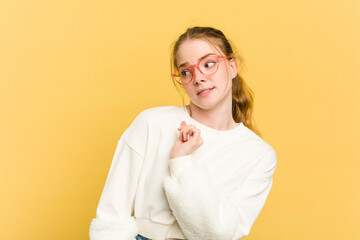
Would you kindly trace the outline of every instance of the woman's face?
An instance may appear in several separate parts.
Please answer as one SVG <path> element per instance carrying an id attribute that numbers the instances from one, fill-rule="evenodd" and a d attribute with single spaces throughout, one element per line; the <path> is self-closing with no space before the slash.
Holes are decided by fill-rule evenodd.
<path id="1" fill-rule="evenodd" d="M 203 75 L 195 66 L 193 69 L 193 77 L 191 82 L 183 86 L 190 99 L 192 104 L 202 109 L 213 109 L 224 106 L 227 104 L 232 104 L 232 80 L 237 74 L 237 67 L 234 59 L 228 60 L 225 58 L 219 58 L 219 65 L 218 69 L 214 74 L 208 75 Z M 212 54 L 226 56 L 217 50 L 207 41 L 199 39 L 195 39 L 193 40 L 187 40 L 180 45 L 177 54 L 177 68 L 181 65 L 193 65 L 198 63 L 205 55 Z M 204 90 L 210 90 L 205 92 Z"/>

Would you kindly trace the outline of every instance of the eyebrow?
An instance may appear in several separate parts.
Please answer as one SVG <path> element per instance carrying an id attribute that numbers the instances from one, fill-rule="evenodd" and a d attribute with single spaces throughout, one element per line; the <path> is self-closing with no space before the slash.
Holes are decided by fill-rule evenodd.
<path id="1" fill-rule="evenodd" d="M 210 55 L 217 55 L 214 53 L 209 53 L 199 58 L 197 61 L 199 61 Z M 181 64 L 178 66 L 178 69 L 184 66 L 189 64 L 190 63 L 186 62 Z"/>

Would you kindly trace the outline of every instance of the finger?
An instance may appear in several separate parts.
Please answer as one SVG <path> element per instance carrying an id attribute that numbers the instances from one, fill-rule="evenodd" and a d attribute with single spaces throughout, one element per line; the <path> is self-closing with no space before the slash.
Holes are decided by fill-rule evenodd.
<path id="1" fill-rule="evenodd" d="M 180 130 L 185 126 L 187 125 L 185 121 L 182 121 L 181 124 L 181 126 L 177 129 Z"/>
<path id="2" fill-rule="evenodd" d="M 193 136 L 194 132 L 194 130 L 190 129 L 188 134 L 191 136 Z"/>
<path id="3" fill-rule="evenodd" d="M 182 132 L 183 130 L 184 132 L 184 129 L 189 125 L 183 124 L 185 125 L 180 125 L 182 126 L 177 129 Z"/>
<path id="4" fill-rule="evenodd" d="M 182 121 L 181 126 L 177 129 L 180 131 L 186 127 L 195 127 L 191 124 L 186 124 L 186 122 L 184 121 Z"/>
<path id="5" fill-rule="evenodd" d="M 192 136 L 192 132 L 199 130 L 194 126 L 195 125 L 189 124 L 188 125 L 183 127 L 183 128 L 179 131 L 184 132 L 188 134 L 191 134 Z"/>
<path id="6" fill-rule="evenodd" d="M 180 134 L 182 135 L 182 139 L 183 141 L 187 141 L 188 139 L 189 129 L 190 131 L 189 126 L 183 126 L 185 127 L 180 130 Z"/>
<path id="7" fill-rule="evenodd" d="M 188 136 L 186 132 L 182 132 L 183 140 L 185 142 L 188 140 Z"/>
<path id="8" fill-rule="evenodd" d="M 191 128 L 190 130 L 188 125 L 187 128 L 183 129 L 180 134 L 181 138 L 180 138 L 182 142 L 186 142 L 192 140 L 190 139 L 195 139 L 193 140 L 198 141 L 197 139 L 199 138 L 200 134 L 201 131 L 193 126 L 192 125 L 192 130 Z"/>
<path id="9" fill-rule="evenodd" d="M 180 140 L 183 142 L 185 142 L 185 137 L 184 132 L 180 131 Z"/>
<path id="10" fill-rule="evenodd" d="M 199 131 L 199 129 L 197 129 L 194 125 L 190 124 L 186 125 L 184 125 L 181 130 L 178 131 L 180 131 L 181 139 L 184 142 L 188 141 L 190 136 L 191 137 L 194 133 L 195 131 Z"/>
<path id="11" fill-rule="evenodd" d="M 193 137 L 192 135 L 191 140 L 198 144 L 198 143 L 202 141 L 201 138 L 201 131 L 199 130 L 197 131 L 195 131 Z"/>
<path id="12" fill-rule="evenodd" d="M 189 140 L 200 135 L 200 130 L 195 128 L 191 128 L 193 129 L 189 129 L 188 133 L 186 134 L 187 138 L 187 140 Z"/>
<path id="13" fill-rule="evenodd" d="M 195 138 L 199 136 L 200 136 L 200 130 L 198 129 L 190 129 L 189 134 L 191 138 Z"/>
<path id="14" fill-rule="evenodd" d="M 179 138 L 182 142 L 185 142 L 185 138 L 183 133 L 180 133 Z"/>
<path id="15" fill-rule="evenodd" d="M 181 140 L 184 142 L 188 141 L 187 140 L 187 135 L 186 131 L 183 130 L 185 129 L 181 129 L 180 132 Z"/>

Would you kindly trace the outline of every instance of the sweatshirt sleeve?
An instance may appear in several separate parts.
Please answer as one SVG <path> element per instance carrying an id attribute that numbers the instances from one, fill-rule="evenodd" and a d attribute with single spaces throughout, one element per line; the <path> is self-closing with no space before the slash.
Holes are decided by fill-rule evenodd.
<path id="1" fill-rule="evenodd" d="M 205 166 L 199 165 L 193 165 L 191 155 L 184 156 L 170 160 L 170 176 L 166 177 L 164 181 L 164 189 L 171 209 L 187 239 L 192 240 L 202 239 L 203 240 L 213 239 L 224 240 L 233 240 L 241 238 L 248 235 L 252 226 L 264 205 L 272 185 L 272 180 L 277 162 L 277 157 L 275 151 L 271 148 L 262 155 L 258 163 L 252 170 L 247 177 L 238 188 L 225 197 L 220 197 L 211 181 Z"/>
<path id="2" fill-rule="evenodd" d="M 135 195 L 140 172 L 143 164 L 146 141 L 146 123 L 141 116 L 136 118 L 132 124 L 124 133 L 118 142 L 117 146 L 110 168 L 100 200 L 97 207 L 96 213 L 96 217 L 91 221 L 89 230 L 90 240 L 134 240 L 138 232 L 135 220 L 132 216 L 133 212 Z M 138 142 L 133 142 L 133 139 L 138 139 Z"/>

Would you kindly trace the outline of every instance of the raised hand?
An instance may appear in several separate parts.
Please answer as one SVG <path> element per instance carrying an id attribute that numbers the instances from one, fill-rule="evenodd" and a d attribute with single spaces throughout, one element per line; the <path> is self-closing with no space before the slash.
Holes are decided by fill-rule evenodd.
<path id="1" fill-rule="evenodd" d="M 186 124 L 186 122 L 182 120 L 181 125 L 178 129 L 178 131 L 180 131 L 179 137 L 175 143 L 172 150 L 171 157 L 171 158 L 175 158 L 191 154 L 196 150 L 203 144 L 203 140 L 201 136 L 200 135 L 200 129 L 197 129 L 194 125 L 190 124 Z"/>

